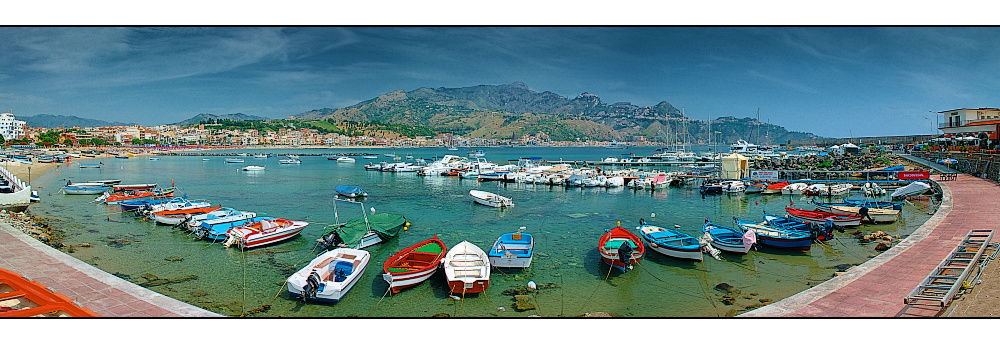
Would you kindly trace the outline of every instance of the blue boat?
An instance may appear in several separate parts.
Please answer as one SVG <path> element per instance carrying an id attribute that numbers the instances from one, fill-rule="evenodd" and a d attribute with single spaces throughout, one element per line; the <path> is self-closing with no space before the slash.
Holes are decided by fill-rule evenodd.
<path id="1" fill-rule="evenodd" d="M 368 195 L 362 188 L 358 186 L 339 185 L 335 187 L 335 191 L 340 195 L 351 198 L 364 197 Z"/>
<path id="2" fill-rule="evenodd" d="M 700 192 L 702 195 L 709 194 L 722 194 L 723 189 L 721 183 L 712 183 L 710 184 L 702 184 L 700 188 Z"/>
<path id="3" fill-rule="evenodd" d="M 749 250 L 755 240 L 755 234 L 748 235 L 740 230 L 723 226 L 709 222 L 706 219 L 706 223 L 703 228 L 703 232 L 708 233 L 712 240 L 711 245 L 720 250 L 731 253 L 742 254 L 746 254 Z M 744 245 L 745 240 L 751 245 Z"/>
<path id="4" fill-rule="evenodd" d="M 187 201 L 183 198 L 163 199 L 157 199 L 135 200 L 128 200 L 119 202 L 121 207 L 122 211 L 130 211 L 135 210 L 142 207 L 146 205 L 155 205 L 167 203 L 183 203 Z"/>
<path id="5" fill-rule="evenodd" d="M 779 227 L 788 230 L 793 230 L 808 231 L 810 228 L 810 224 L 805 222 L 800 221 L 793 218 L 782 217 L 774 215 L 771 215 L 765 212 L 764 215 L 764 221 L 772 226 Z"/>
<path id="6" fill-rule="evenodd" d="M 810 249 L 812 241 L 812 236 L 809 231 L 799 230 L 791 230 L 776 226 L 770 226 L 766 224 L 761 224 L 745 221 L 735 218 L 735 222 L 739 228 L 745 231 L 752 231 L 757 235 L 757 240 L 760 244 L 773 247 L 797 249 Z"/>
<path id="7" fill-rule="evenodd" d="M 90 195 L 101 194 L 110 190 L 112 190 L 110 186 L 83 185 L 67 185 L 62 188 L 64 193 L 68 195 Z"/>
<path id="8" fill-rule="evenodd" d="M 491 266 L 501 268 L 529 268 L 533 255 L 533 246 L 534 242 L 531 234 L 520 232 L 526 227 L 522 227 L 517 233 L 506 233 L 501 235 L 494 244 L 487 255 Z"/>
<path id="9" fill-rule="evenodd" d="M 657 252 L 671 257 L 701 261 L 702 259 L 702 253 L 700 244 L 697 239 L 687 234 L 671 229 L 646 224 L 642 223 L 639 228 L 640 235 L 647 243 L 650 248 Z"/>
<path id="10" fill-rule="evenodd" d="M 211 221 L 203 221 L 199 227 L 192 229 L 192 233 L 197 239 L 206 238 L 215 241 L 221 241 L 227 239 L 227 232 L 232 228 L 265 220 L 270 221 L 277 220 L 273 217 L 254 217 L 249 219 L 242 219 L 229 222 L 220 222 L 214 223 Z"/>

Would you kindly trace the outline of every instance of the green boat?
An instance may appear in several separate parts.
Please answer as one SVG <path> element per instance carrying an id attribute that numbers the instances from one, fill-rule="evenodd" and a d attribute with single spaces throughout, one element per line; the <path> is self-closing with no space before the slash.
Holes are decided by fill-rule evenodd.
<path id="1" fill-rule="evenodd" d="M 359 249 L 377 244 L 397 236 L 401 230 L 409 226 L 404 216 L 385 213 L 380 213 L 351 220 L 344 224 L 337 227 L 323 235 L 320 240 L 321 244 L 327 250 L 339 247 L 345 247 Z"/>

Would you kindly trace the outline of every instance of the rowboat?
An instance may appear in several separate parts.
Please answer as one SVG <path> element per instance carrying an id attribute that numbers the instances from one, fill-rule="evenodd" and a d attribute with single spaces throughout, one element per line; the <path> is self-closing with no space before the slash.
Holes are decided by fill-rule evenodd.
<path id="1" fill-rule="evenodd" d="M 771 215 L 765 212 L 764 215 L 764 222 L 772 226 L 777 227 L 788 230 L 797 230 L 801 231 L 810 230 L 811 224 L 807 222 L 800 221 L 793 218 L 776 216 L 777 215 Z"/>
<path id="2" fill-rule="evenodd" d="M 702 261 L 702 254 L 701 247 L 697 239 L 691 236 L 676 230 L 645 224 L 643 224 L 638 228 L 641 236 L 652 250 L 667 256 L 684 259 L 690 259 L 698 261 Z"/>
<path id="3" fill-rule="evenodd" d="M 118 185 L 114 185 L 114 191 L 117 192 L 131 190 L 149 190 L 155 188 L 158 184 L 153 183 L 149 184 L 140 184 Z"/>
<path id="4" fill-rule="evenodd" d="M 335 187 L 335 192 L 340 195 L 351 198 L 364 197 L 369 194 L 359 186 L 339 185 Z"/>
<path id="5" fill-rule="evenodd" d="M 389 285 L 393 293 L 397 293 L 406 288 L 414 286 L 426 280 L 434 273 L 441 262 L 447 249 L 444 243 L 435 236 L 404 249 L 387 259 L 383 266 L 383 278 Z"/>
<path id="6" fill-rule="evenodd" d="M 260 171 L 265 170 L 265 167 L 264 166 L 254 165 L 243 166 L 242 169 L 244 171 Z"/>
<path id="7" fill-rule="evenodd" d="M 110 190 L 112 188 L 109 186 L 104 186 L 73 184 L 69 184 L 62 187 L 63 192 L 68 195 L 86 195 L 101 194 Z"/>
<path id="8" fill-rule="evenodd" d="M 511 198 L 501 196 L 489 192 L 478 190 L 470 190 L 470 195 L 476 203 L 488 206 L 495 207 L 513 207 L 514 204 Z"/>
<path id="9" fill-rule="evenodd" d="M 836 205 L 830 207 L 832 213 L 847 215 L 858 215 L 863 221 L 866 220 L 875 223 L 891 223 L 897 221 L 900 216 L 900 210 L 848 206 L 842 206 Z M 867 213 L 867 216 L 866 216 L 862 213 Z"/>
<path id="10" fill-rule="evenodd" d="M 787 181 L 783 181 L 778 183 L 768 185 L 761 193 L 764 194 L 780 194 L 782 193 L 782 189 L 789 184 Z"/>
<path id="11" fill-rule="evenodd" d="M 123 181 L 119 180 L 97 180 L 93 181 L 87 181 L 87 183 L 97 183 L 108 186 L 120 184 Z"/>
<path id="12" fill-rule="evenodd" d="M 518 232 L 502 234 L 495 242 L 488 253 L 489 261 L 493 267 L 502 268 L 528 268 L 531 263 L 533 255 L 533 247 L 534 243 L 532 235 L 527 233 L 521 233 L 525 227 L 521 227 Z"/>
<path id="13" fill-rule="evenodd" d="M 6 317 L 17 318 L 42 317 L 98 317 L 99 315 L 67 297 L 36 281 L 30 280 L 26 277 L 8 270 L 0 268 L 0 318 Z"/>
<path id="14" fill-rule="evenodd" d="M 248 220 L 256 217 L 256 212 L 244 212 L 236 210 L 232 208 L 221 208 L 221 209 L 203 214 L 194 215 L 187 220 L 185 224 L 190 231 L 201 227 L 202 223 L 210 224 L 208 225 L 227 222 L 234 222 L 240 220 Z"/>
<path id="15" fill-rule="evenodd" d="M 233 228 L 227 231 L 228 238 L 224 244 L 227 248 L 234 244 L 236 244 L 245 249 L 249 249 L 276 243 L 290 239 L 301 232 L 301 230 L 310 223 L 303 221 L 295 221 L 280 218 L 273 220 L 263 220 L 256 222 Z"/>
<path id="16" fill-rule="evenodd" d="M 232 218 L 211 220 L 201 221 L 199 226 L 191 229 L 192 235 L 197 239 L 206 238 L 215 241 L 224 240 L 228 238 L 227 233 L 230 229 L 264 220 L 269 221 L 277 220 L 273 217 L 267 217 L 258 216 L 248 219 L 240 219 Z"/>
<path id="17" fill-rule="evenodd" d="M 292 275 L 287 280 L 289 294 L 293 297 L 298 298 L 305 302 L 310 300 L 324 302 L 339 302 L 344 296 L 361 278 L 371 256 L 368 251 L 345 248 L 340 248 L 327 252 L 315 258 L 306 266 Z"/>
<path id="18" fill-rule="evenodd" d="M 160 211 L 151 213 L 150 216 L 155 222 L 167 225 L 177 225 L 196 215 L 206 214 L 215 211 L 220 210 L 222 206 L 217 206 L 215 207 L 203 207 Z"/>
<path id="19" fill-rule="evenodd" d="M 79 167 L 82 168 L 101 168 L 103 164 L 104 163 L 94 164 L 88 164 L 78 163 Z"/>
<path id="20" fill-rule="evenodd" d="M 827 218 L 832 218 L 835 224 L 839 226 L 846 227 L 856 226 L 860 225 L 861 217 L 854 215 L 845 215 L 813 210 L 795 209 L 797 208 L 786 207 L 786 211 L 791 217 L 801 221 L 821 225 L 825 222 Z"/>
<path id="21" fill-rule="evenodd" d="M 226 158 L 225 161 L 225 163 L 244 163 L 244 159 L 240 158 Z"/>
<path id="22" fill-rule="evenodd" d="M 605 229 L 606 233 L 600 238 L 598 245 L 598 250 L 601 256 L 601 260 L 614 268 L 618 269 L 624 273 L 632 269 L 633 263 L 637 263 L 642 257 L 644 253 L 644 246 L 639 238 L 627 230 L 621 227 L 620 224 L 616 227 L 611 229 Z"/>
<path id="23" fill-rule="evenodd" d="M 488 288 L 490 275 L 490 264 L 486 253 L 481 249 L 475 245 L 467 241 L 462 241 L 447 252 L 442 261 L 449 290 L 453 293 L 469 294 L 483 292 Z"/>
<path id="24" fill-rule="evenodd" d="M 154 192 L 150 191 L 123 191 L 125 192 L 110 194 L 106 192 L 106 193 L 94 200 L 99 202 L 103 201 L 107 204 L 116 204 L 121 201 L 126 200 L 144 199 L 153 197 Z"/>
<path id="25" fill-rule="evenodd" d="M 800 249 L 810 249 L 812 241 L 812 234 L 807 230 L 792 230 L 776 226 L 769 225 L 768 223 L 756 223 L 741 220 L 737 218 L 735 221 L 738 227 L 744 231 L 751 231 L 755 233 L 757 242 L 767 246 L 783 248 Z"/>
<path id="26" fill-rule="evenodd" d="M 845 205 L 858 206 L 864 205 L 870 208 L 875 208 L 890 209 L 901 210 L 904 203 L 900 202 L 878 201 L 862 200 L 844 199 L 843 202 Z"/>
<path id="27" fill-rule="evenodd" d="M 897 189 L 890 195 L 892 199 L 896 200 L 904 198 L 911 196 L 922 194 L 932 187 L 926 183 L 917 181 L 919 182 L 913 182 L 905 186 L 901 187 Z"/>
<path id="28" fill-rule="evenodd" d="M 753 231 L 743 232 L 736 229 L 715 224 L 707 221 L 703 228 L 703 232 L 708 234 L 711 239 L 711 245 L 720 250 L 727 252 L 739 254 L 746 254 L 756 242 L 756 235 Z"/>

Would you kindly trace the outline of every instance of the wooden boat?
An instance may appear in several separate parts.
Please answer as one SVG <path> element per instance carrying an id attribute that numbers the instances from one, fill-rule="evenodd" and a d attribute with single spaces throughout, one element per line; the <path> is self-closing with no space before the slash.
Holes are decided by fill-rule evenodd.
<path id="1" fill-rule="evenodd" d="M 600 238 L 598 245 L 598 250 L 601 256 L 602 261 L 623 272 L 626 272 L 632 269 L 633 263 L 637 263 L 642 257 L 644 253 L 644 246 L 638 236 L 619 226 L 611 229 L 606 229 L 606 233 Z M 628 257 L 620 257 L 619 252 L 620 252 Z M 630 248 L 621 248 L 626 244 Z"/>
<path id="2" fill-rule="evenodd" d="M 288 289 L 291 296 L 306 302 L 310 300 L 324 302 L 339 302 L 345 295 L 361 278 L 371 256 L 368 251 L 343 248 L 338 249 L 324 253 L 314 259 L 302 269 L 290 276 L 287 280 Z"/>
<path id="3" fill-rule="evenodd" d="M 489 287 L 490 269 L 490 264 L 486 253 L 481 249 L 475 245 L 467 241 L 462 241 L 447 252 L 442 261 L 449 290 L 453 293 L 465 294 L 478 293 L 485 291 Z"/>
<path id="4" fill-rule="evenodd" d="M 768 185 L 765 189 L 760 192 L 763 194 L 781 194 L 784 187 L 789 185 L 788 181 L 784 181 L 777 183 Z"/>
<path id="5" fill-rule="evenodd" d="M 399 232 L 409 226 L 404 216 L 382 212 L 377 214 L 367 215 L 351 220 L 322 235 L 320 239 L 321 245 L 326 249 L 331 249 L 335 247 L 346 247 L 359 249 L 375 245 L 398 236 Z"/>
<path id="6" fill-rule="evenodd" d="M 470 190 L 470 195 L 476 203 L 488 206 L 495 207 L 513 207 L 514 205 L 511 198 L 504 197 L 499 195 L 484 191 L 478 190 Z"/>
<path id="7" fill-rule="evenodd" d="M 249 165 L 241 168 L 244 171 L 260 171 L 265 170 L 265 167 L 264 166 L 254 165 Z"/>
<path id="8" fill-rule="evenodd" d="M 435 236 L 404 249 L 387 259 L 383 266 L 383 278 L 389 285 L 393 293 L 397 293 L 406 288 L 414 286 L 428 279 L 437 269 L 447 251 L 446 245 Z"/>
<path id="9" fill-rule="evenodd" d="M 87 181 L 87 183 L 99 183 L 105 185 L 117 185 L 121 183 L 123 181 L 119 180 L 96 180 L 94 181 Z"/>
<path id="10" fill-rule="evenodd" d="M 926 183 L 917 181 L 904 186 L 897 189 L 890 195 L 893 200 L 897 200 L 905 198 L 911 196 L 918 195 L 922 194 L 932 187 Z"/>
<path id="11" fill-rule="evenodd" d="M 228 248 L 235 243 L 245 249 L 249 249 L 277 243 L 286 240 L 290 239 L 301 232 L 301 230 L 310 223 L 303 221 L 295 221 L 280 218 L 273 220 L 263 220 L 256 222 L 233 228 L 227 231 L 227 239 L 223 246 Z"/>
<path id="12" fill-rule="evenodd" d="M 534 243 L 532 235 L 527 233 L 521 233 L 525 227 L 521 227 L 516 233 L 506 233 L 499 236 L 488 253 L 489 262 L 493 267 L 502 268 L 528 268 L 531 263 L 533 255 L 533 247 Z"/>
<path id="13" fill-rule="evenodd" d="M 786 217 L 782 217 L 774 215 L 768 214 L 765 211 L 764 216 L 764 222 L 770 225 L 788 230 L 809 231 L 811 226 L 810 223 L 797 220 L 793 218 Z"/>
<path id="14" fill-rule="evenodd" d="M 190 217 L 209 213 L 215 211 L 220 210 L 222 206 L 218 206 L 214 207 L 203 207 L 160 211 L 151 213 L 150 217 L 157 223 L 169 225 L 176 225 L 180 224 Z"/>
<path id="15" fill-rule="evenodd" d="M 155 205 L 167 203 L 183 203 L 188 201 L 182 198 L 176 198 L 174 199 L 157 199 L 135 200 L 128 200 L 119 202 L 120 207 L 123 212 L 136 210 L 141 208 L 147 205 Z"/>
<path id="16" fill-rule="evenodd" d="M 5 269 L 0 268 L 0 318 L 57 317 L 99 317 L 96 313 L 82 306 L 78 303 L 63 295 L 55 292 L 37 281 L 32 281 L 21 275 Z"/>
<path id="17" fill-rule="evenodd" d="M 707 221 L 703 228 L 703 232 L 708 234 L 711 239 L 711 245 L 720 250 L 727 252 L 739 254 L 746 254 L 756 242 L 756 236 L 754 232 L 743 232 L 736 229 L 715 224 Z"/>
<path id="18" fill-rule="evenodd" d="M 102 201 L 108 204 L 116 204 L 121 201 L 126 200 L 132 200 L 149 198 L 153 197 L 155 193 L 151 191 L 123 191 L 123 192 L 111 194 L 106 193 L 95 200 L 98 201 Z"/>
<path id="19" fill-rule="evenodd" d="M 73 184 L 69 184 L 62 187 L 62 191 L 67 195 L 88 195 L 101 194 L 110 190 L 111 190 L 111 186 L 104 186 Z"/>
<path id="20" fill-rule="evenodd" d="M 900 216 L 900 210 L 873 208 L 867 208 L 867 212 L 868 216 L 861 215 L 862 207 L 834 205 L 830 207 L 832 213 L 847 215 L 856 215 L 860 217 L 862 221 L 870 221 L 876 223 L 891 223 L 897 221 Z"/>
<path id="21" fill-rule="evenodd" d="M 786 207 L 786 211 L 788 215 L 800 221 L 823 225 L 827 218 L 832 218 L 836 225 L 844 227 L 860 226 L 861 217 L 854 215 L 845 215 L 813 210 L 795 209 L 797 208 Z"/>
<path id="22" fill-rule="evenodd" d="M 141 184 L 119 185 L 114 185 L 114 191 L 117 192 L 123 191 L 146 190 L 151 190 L 158 185 L 154 183 L 149 184 Z"/>
<path id="23" fill-rule="evenodd" d="M 350 198 L 365 197 L 369 194 L 359 186 L 339 185 L 335 187 L 335 192 L 338 194 Z"/>
<path id="24" fill-rule="evenodd" d="M 165 202 L 153 203 L 157 200 L 141 200 L 150 202 L 141 206 L 137 211 L 141 214 L 149 215 L 154 212 L 185 209 L 211 207 L 210 203 L 206 201 L 190 201 L 183 198 L 173 198 L 175 199 L 170 199 Z"/>
<path id="25" fill-rule="evenodd" d="M 639 227 L 640 234 L 651 250 L 671 257 L 701 261 L 702 257 L 701 247 L 697 239 L 691 236 L 676 230 L 645 224 Z"/>
<path id="26" fill-rule="evenodd" d="M 806 230 L 792 230 L 776 226 L 772 226 L 767 223 L 756 223 L 741 220 L 737 218 L 735 221 L 738 227 L 744 231 L 751 231 L 755 233 L 757 242 L 763 245 L 780 248 L 803 249 L 810 249 L 812 241 L 812 236 L 810 232 Z"/>

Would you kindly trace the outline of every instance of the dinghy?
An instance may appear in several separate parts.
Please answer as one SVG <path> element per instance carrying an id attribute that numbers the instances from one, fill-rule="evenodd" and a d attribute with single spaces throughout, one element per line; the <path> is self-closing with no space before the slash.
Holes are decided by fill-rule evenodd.
<path id="1" fill-rule="evenodd" d="M 511 198 L 500 196 L 496 194 L 484 191 L 478 190 L 470 190 L 470 195 L 476 203 L 492 207 L 513 207 L 514 204 Z"/>
<path id="2" fill-rule="evenodd" d="M 534 243 L 532 234 L 522 233 L 525 227 L 521 227 L 516 233 L 506 233 L 501 235 L 494 244 L 488 254 L 490 263 L 493 267 L 504 268 L 528 268 L 531 263 L 533 255 L 533 247 Z"/>
<path id="3" fill-rule="evenodd" d="M 844 227 L 860 226 L 861 217 L 854 215 L 845 215 L 813 210 L 795 209 L 797 208 L 786 207 L 786 211 L 791 217 L 803 222 L 813 223 L 819 225 L 823 225 L 828 218 L 832 218 L 832 219 L 836 225 Z"/>
<path id="4" fill-rule="evenodd" d="M 383 266 L 383 278 L 389 285 L 393 293 L 397 293 L 406 288 L 412 287 L 426 280 L 434 273 L 441 262 L 447 249 L 443 242 L 435 236 L 404 249 L 387 259 Z"/>
<path id="5" fill-rule="evenodd" d="M 638 237 L 627 230 L 621 227 L 619 222 L 618 226 L 614 228 L 605 230 L 606 232 L 600 239 L 598 245 L 598 250 L 601 256 L 602 261 L 623 272 L 629 271 L 633 268 L 633 264 L 638 262 L 642 257 L 644 253 L 644 246 Z"/>
<path id="6" fill-rule="evenodd" d="M 701 247 L 697 239 L 691 236 L 676 230 L 645 224 L 641 224 L 639 228 L 640 234 L 650 248 L 652 250 L 670 257 L 700 261 L 702 260 L 702 254 Z"/>
<path id="7" fill-rule="evenodd" d="M 344 296 L 360 279 L 370 259 L 370 252 L 346 248 L 338 248 L 338 249 L 324 253 L 311 261 L 308 265 L 295 273 L 287 279 L 288 290 L 290 295 L 303 301 L 339 302 Z"/>
<path id="8" fill-rule="evenodd" d="M 463 241 L 450 249 L 442 261 L 448 286 L 450 292 L 463 295 L 483 292 L 488 288 L 490 275 L 490 264 L 486 253 L 481 249 L 475 245 L 467 241 Z"/>

